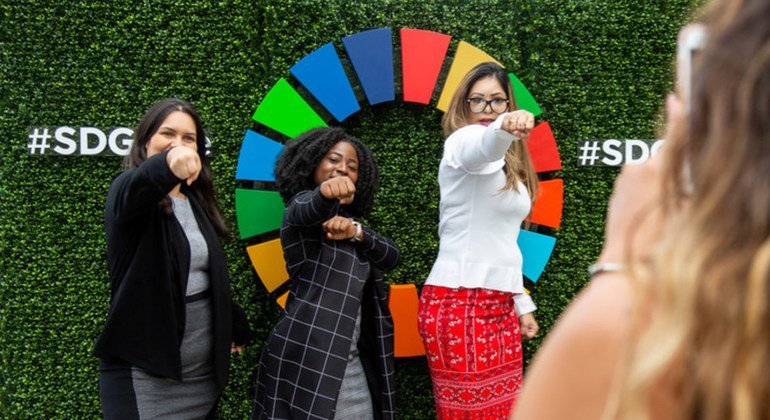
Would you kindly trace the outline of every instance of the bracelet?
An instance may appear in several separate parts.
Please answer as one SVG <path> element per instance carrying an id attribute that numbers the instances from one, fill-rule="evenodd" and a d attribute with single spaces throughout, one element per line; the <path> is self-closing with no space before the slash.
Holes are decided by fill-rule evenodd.
<path id="1" fill-rule="evenodd" d="M 360 242 L 363 238 L 363 229 L 361 223 L 354 220 L 350 222 L 355 226 L 356 229 L 354 235 L 350 238 L 351 242 Z"/>
<path id="2" fill-rule="evenodd" d="M 588 266 L 588 274 L 590 279 L 600 274 L 607 272 L 621 272 L 626 270 L 627 268 L 626 264 L 622 263 L 612 262 L 597 262 Z"/>

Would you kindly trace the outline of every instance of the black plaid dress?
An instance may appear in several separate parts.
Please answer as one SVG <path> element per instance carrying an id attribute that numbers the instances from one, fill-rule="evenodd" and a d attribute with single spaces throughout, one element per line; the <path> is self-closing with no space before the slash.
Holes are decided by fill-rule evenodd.
<path id="1" fill-rule="evenodd" d="M 359 307 L 361 311 L 361 335 L 357 345 L 371 395 L 375 419 L 392 419 L 394 414 L 393 345 L 393 323 L 387 304 L 387 296 L 379 270 L 390 270 L 399 263 L 400 253 L 392 241 L 364 226 L 364 239 L 357 243 L 346 240 L 336 241 L 327 240 L 320 224 L 337 214 L 345 215 L 337 200 L 326 200 L 317 189 L 301 192 L 291 199 L 287 206 L 280 235 L 292 287 L 285 314 L 278 322 L 265 343 L 258 370 L 252 419 L 332 419 L 346 367 Z"/>

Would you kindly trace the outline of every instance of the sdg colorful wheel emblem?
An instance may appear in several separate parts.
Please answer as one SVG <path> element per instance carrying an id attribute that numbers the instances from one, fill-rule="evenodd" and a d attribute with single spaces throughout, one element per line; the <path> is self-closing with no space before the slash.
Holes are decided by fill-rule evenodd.
<path id="1" fill-rule="evenodd" d="M 331 42 L 308 54 L 290 68 L 290 73 L 324 110 L 323 114 L 339 123 L 362 109 L 354 92 L 353 83 L 358 83 L 370 106 L 395 100 L 393 33 L 390 28 L 379 28 L 344 37 L 341 42 L 358 80 L 351 80 L 347 77 L 339 53 Z M 235 192 L 236 217 L 241 239 L 253 244 L 245 248 L 256 273 L 268 292 L 284 307 L 288 293 L 288 278 L 280 242 L 277 235 L 285 208 L 278 192 L 270 190 L 270 183 L 274 182 L 273 165 L 283 146 L 280 142 L 250 129 L 244 135 L 237 165 L 236 180 L 251 184 L 255 188 L 237 188 Z M 402 28 L 399 32 L 401 60 L 402 101 L 429 105 L 445 62 L 452 61 L 435 107 L 444 112 L 463 75 L 477 64 L 495 59 L 483 51 L 463 41 L 459 41 L 453 59 L 447 60 L 451 36 L 424 30 Z M 286 79 L 280 78 L 267 93 L 251 117 L 257 124 L 289 138 L 315 127 L 326 126 L 327 122 Z M 395 351 L 397 357 L 424 355 L 424 350 L 417 331 L 417 291 L 414 284 L 391 285 L 390 304 L 395 326 Z M 555 237 L 523 229 L 518 240 L 524 259 L 523 273 L 534 282 L 538 281 L 550 257 L 556 242 Z M 563 204 L 563 182 L 560 178 L 540 182 L 541 193 L 528 220 L 533 224 L 556 229 L 560 227 Z M 553 133 L 547 122 L 540 122 L 532 132 L 527 143 L 537 173 L 561 170 L 561 163 Z M 509 73 L 517 104 L 537 116 L 541 113 L 541 109 L 528 90 L 513 73 Z"/>

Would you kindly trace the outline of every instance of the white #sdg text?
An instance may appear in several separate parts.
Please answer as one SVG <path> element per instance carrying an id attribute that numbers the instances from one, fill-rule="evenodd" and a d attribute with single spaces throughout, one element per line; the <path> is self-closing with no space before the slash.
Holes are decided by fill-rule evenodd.
<path id="1" fill-rule="evenodd" d="M 34 127 L 29 130 L 27 146 L 31 155 L 80 155 L 84 156 L 101 155 L 118 155 L 123 156 L 127 155 L 132 143 L 133 129 L 126 127 L 119 127 L 109 130 L 86 126 L 82 127 L 58 126 L 60 127 Z"/>

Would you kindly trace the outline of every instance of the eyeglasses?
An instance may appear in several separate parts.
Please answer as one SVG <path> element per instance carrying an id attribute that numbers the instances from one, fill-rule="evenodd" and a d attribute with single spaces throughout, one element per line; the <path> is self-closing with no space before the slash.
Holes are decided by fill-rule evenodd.
<path id="1" fill-rule="evenodd" d="M 475 97 L 465 100 L 469 105 L 470 110 L 474 113 L 482 113 L 486 110 L 487 106 L 490 106 L 492 111 L 497 114 L 501 114 L 507 110 L 509 101 L 506 99 L 498 98 L 494 98 L 490 100 L 486 100 L 480 97 Z"/>

